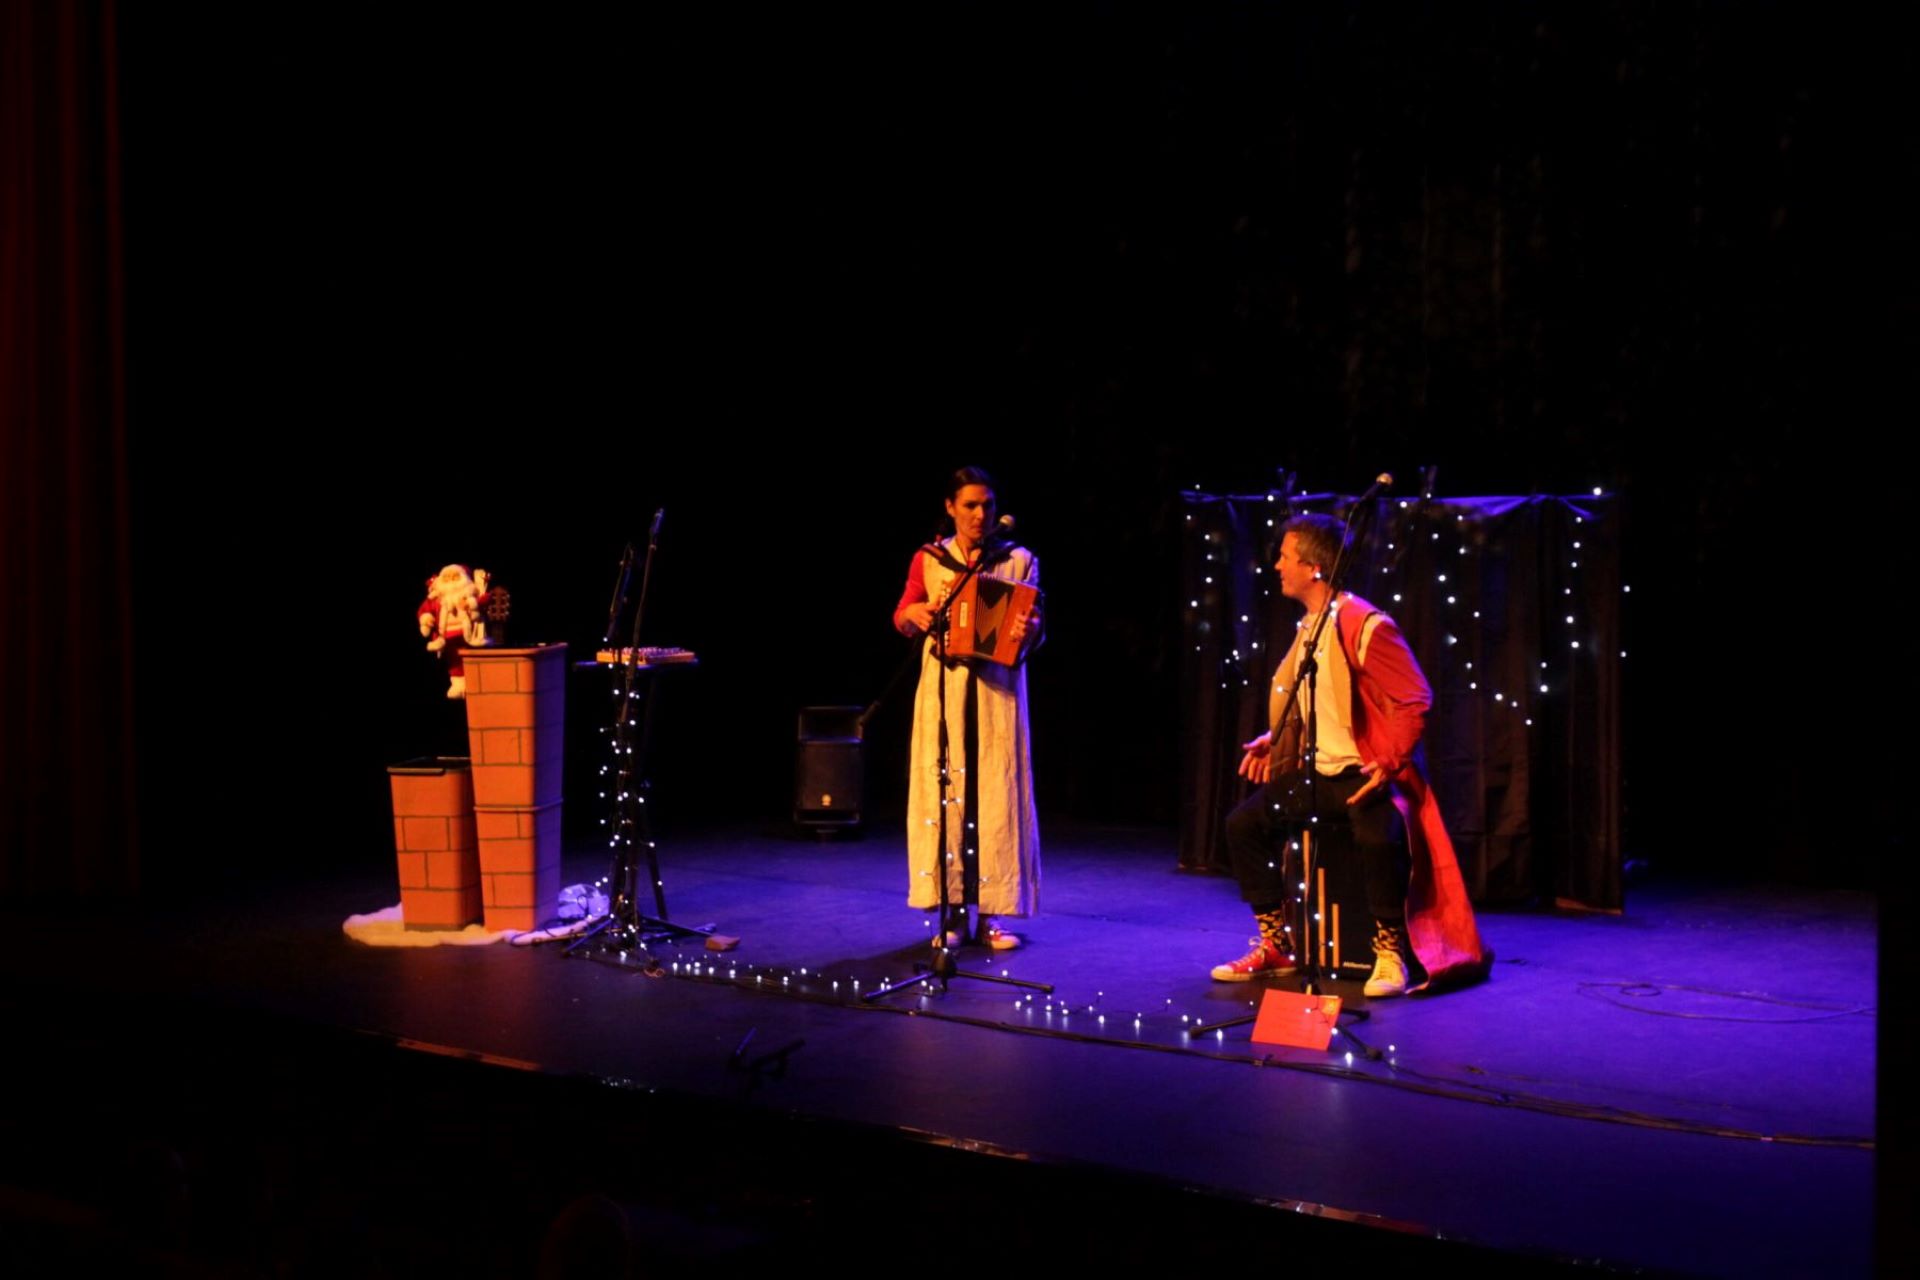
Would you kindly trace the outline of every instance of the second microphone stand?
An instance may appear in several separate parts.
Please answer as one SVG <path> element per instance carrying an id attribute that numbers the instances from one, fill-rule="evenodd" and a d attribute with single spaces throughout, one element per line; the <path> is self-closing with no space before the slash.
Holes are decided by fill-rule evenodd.
<path id="1" fill-rule="evenodd" d="M 664 510 L 654 515 L 632 630 L 632 652 L 618 656 L 621 675 L 612 734 L 615 759 L 612 839 L 614 854 L 609 880 L 609 910 L 607 916 L 567 947 L 565 954 L 583 953 L 594 958 L 649 968 L 658 967 L 647 944 L 710 936 L 712 928 L 680 925 L 670 922 L 650 812 L 646 804 L 651 785 L 644 775 L 651 742 L 655 687 L 650 683 L 643 693 L 637 685 L 643 672 L 638 661 L 641 626 Z M 612 643 L 631 571 L 632 549 L 630 544 L 623 559 L 610 611 L 605 643 Z M 656 916 L 640 912 L 640 849 L 643 845 Z M 648 667 L 644 673 L 652 680 L 661 668 Z"/>

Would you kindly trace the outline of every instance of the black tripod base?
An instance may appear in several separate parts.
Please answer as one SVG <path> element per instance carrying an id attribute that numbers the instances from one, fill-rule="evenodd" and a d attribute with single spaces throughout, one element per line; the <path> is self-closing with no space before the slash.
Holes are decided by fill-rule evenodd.
<path id="1" fill-rule="evenodd" d="M 903 989 L 919 986 L 931 978 L 939 982 L 941 992 L 945 993 L 950 979 L 961 978 L 1022 988 L 1050 994 L 1054 991 L 1054 985 L 959 969 L 953 948 L 941 947 L 935 951 L 932 963 L 916 965 L 917 976 L 884 986 L 862 994 L 861 999 L 867 1002 L 878 1000 Z"/>
<path id="2" fill-rule="evenodd" d="M 690 927 L 638 914 L 622 920 L 609 915 L 566 947 L 562 954 L 645 970 L 657 969 L 660 964 L 649 948 L 657 944 L 695 938 L 704 939 L 714 931 L 712 926 Z"/>

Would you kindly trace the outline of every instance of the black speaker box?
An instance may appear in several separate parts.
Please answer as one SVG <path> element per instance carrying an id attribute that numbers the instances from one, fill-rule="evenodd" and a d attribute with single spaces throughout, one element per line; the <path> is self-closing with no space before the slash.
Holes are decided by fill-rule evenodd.
<path id="1" fill-rule="evenodd" d="M 798 825 L 820 828 L 857 826 L 861 820 L 864 785 L 864 761 L 860 707 L 804 707 L 799 712 L 793 815 Z"/>

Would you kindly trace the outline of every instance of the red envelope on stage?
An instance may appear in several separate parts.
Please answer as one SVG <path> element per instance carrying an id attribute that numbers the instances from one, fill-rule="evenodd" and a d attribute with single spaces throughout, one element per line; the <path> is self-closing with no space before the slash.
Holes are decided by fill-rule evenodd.
<path id="1" fill-rule="evenodd" d="M 1342 999 L 1337 996 L 1310 995 L 1270 989 L 1263 998 L 1251 1037 L 1252 1042 L 1325 1050 L 1329 1045 L 1342 1005 Z"/>

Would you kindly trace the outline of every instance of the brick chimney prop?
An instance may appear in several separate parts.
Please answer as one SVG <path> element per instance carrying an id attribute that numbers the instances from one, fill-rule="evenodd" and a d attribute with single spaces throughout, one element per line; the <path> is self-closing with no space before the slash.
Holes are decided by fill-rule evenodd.
<path id="1" fill-rule="evenodd" d="M 468 648 L 464 652 L 473 821 L 477 836 L 480 892 L 485 927 L 490 930 L 531 930 L 556 914 L 561 876 L 561 830 L 567 645 L 558 643 L 527 648 Z"/>
<path id="2" fill-rule="evenodd" d="M 467 759 L 456 757 L 425 757 L 389 767 L 403 922 L 408 930 L 457 930 L 482 920 L 482 887 L 472 781 Z"/>

